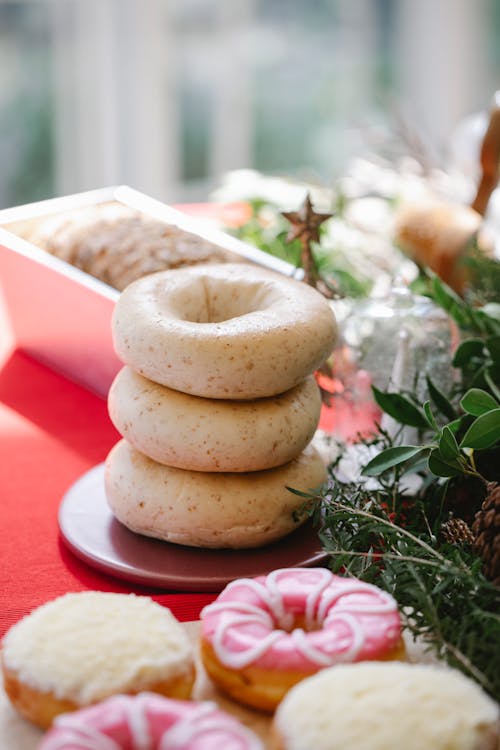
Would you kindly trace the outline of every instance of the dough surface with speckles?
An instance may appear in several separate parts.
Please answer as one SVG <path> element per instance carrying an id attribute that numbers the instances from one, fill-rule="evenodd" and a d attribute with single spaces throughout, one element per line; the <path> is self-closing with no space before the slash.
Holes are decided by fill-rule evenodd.
<path id="1" fill-rule="evenodd" d="M 120 296 L 113 315 L 113 336 L 115 348 L 121 360 L 146 378 L 175 390 L 205 398 L 247 400 L 273 396 L 291 389 L 316 370 L 330 354 L 335 342 L 337 329 L 334 315 L 325 297 L 307 285 L 260 267 L 239 263 L 206 265 L 172 270 L 149 275 L 131 284 Z"/>
<path id="2" fill-rule="evenodd" d="M 106 463 L 106 494 L 108 503 L 115 516 L 132 531 L 183 545 L 211 548 L 240 548 L 261 546 L 281 538 L 295 529 L 306 518 L 296 519 L 293 514 L 303 505 L 303 498 L 291 492 L 288 487 L 304 491 L 312 490 L 320 486 L 326 479 L 326 469 L 318 453 L 312 446 L 308 446 L 297 458 L 283 466 L 265 471 L 244 473 L 212 473 L 188 471 L 165 466 L 153 461 L 134 449 L 127 441 L 122 440 L 111 450 Z"/>
<path id="3" fill-rule="evenodd" d="M 126 367 L 120 371 L 111 387 L 108 400 L 110 417 L 118 431 L 138 450 L 153 460 L 172 467 L 196 471 L 215 472 L 246 472 L 263 470 L 283 465 L 300 454 L 312 438 L 318 424 L 321 406 L 321 399 L 318 387 L 312 375 L 286 393 L 269 398 L 249 401 L 214 400 L 184 394 L 156 384 Z"/>

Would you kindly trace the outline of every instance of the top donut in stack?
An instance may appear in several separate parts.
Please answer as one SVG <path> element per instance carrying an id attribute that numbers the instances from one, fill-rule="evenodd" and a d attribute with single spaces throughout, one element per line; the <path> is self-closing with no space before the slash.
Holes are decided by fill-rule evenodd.
<path id="1" fill-rule="evenodd" d="M 109 410 L 113 422 L 124 438 L 111 452 L 107 462 L 106 489 L 108 501 L 117 518 L 134 531 L 178 543 L 204 547 L 250 547 L 265 544 L 289 533 L 299 522 L 292 516 L 303 501 L 286 487 L 307 490 L 319 486 L 325 480 L 325 469 L 319 456 L 309 444 L 319 421 L 320 395 L 312 374 L 332 351 L 336 334 L 336 322 L 327 301 L 309 286 L 258 267 L 239 263 L 191 267 L 154 274 L 131 284 L 118 300 L 113 321 L 114 345 L 125 366 L 113 383 L 109 396 Z"/>

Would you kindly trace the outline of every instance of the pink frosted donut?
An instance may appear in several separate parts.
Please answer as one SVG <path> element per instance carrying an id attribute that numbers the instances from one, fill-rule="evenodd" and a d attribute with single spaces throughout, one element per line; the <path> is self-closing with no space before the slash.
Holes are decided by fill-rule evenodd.
<path id="1" fill-rule="evenodd" d="M 345 662 L 398 659 L 404 657 L 400 618 L 395 600 L 390 595 L 374 586 L 352 578 L 335 576 L 328 570 L 319 568 L 307 569 L 291 568 L 277 570 L 259 578 L 234 580 L 224 589 L 215 601 L 202 610 L 201 654 L 205 668 L 216 684 L 240 702 L 267 710 L 273 710 L 289 689 L 299 681 L 323 668 Z"/>
<path id="2" fill-rule="evenodd" d="M 88 708 L 59 716 L 51 729 L 42 740 L 38 750 L 215 750 L 264 750 L 263 745 L 258 737 L 234 718 L 217 708 L 216 703 L 171 700 L 148 692 L 133 696 L 119 695 Z"/>

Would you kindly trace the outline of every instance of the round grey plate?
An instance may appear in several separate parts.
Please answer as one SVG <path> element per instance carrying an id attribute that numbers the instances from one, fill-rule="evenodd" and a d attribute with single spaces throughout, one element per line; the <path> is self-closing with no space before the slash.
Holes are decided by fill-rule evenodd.
<path id="1" fill-rule="evenodd" d="M 280 541 L 261 548 L 245 550 L 210 550 L 177 545 L 137 534 L 129 530 L 114 518 L 107 504 L 104 489 L 104 464 L 100 464 L 87 472 L 72 485 L 63 498 L 59 513 L 59 526 L 64 542 L 75 555 L 100 571 L 131 582 L 174 591 L 199 592 L 218 592 L 232 579 L 265 574 L 277 568 L 314 566 L 319 564 L 327 557 L 321 548 L 316 530 L 308 523 Z"/>

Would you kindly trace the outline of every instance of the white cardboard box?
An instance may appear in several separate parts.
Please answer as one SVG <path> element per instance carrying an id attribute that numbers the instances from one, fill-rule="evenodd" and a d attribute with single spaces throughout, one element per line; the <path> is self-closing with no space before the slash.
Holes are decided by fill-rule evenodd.
<path id="1" fill-rule="evenodd" d="M 193 218 L 126 186 L 119 186 L 49 200 L 0 211 L 0 283 L 4 298 L 9 328 L 17 348 L 105 398 L 110 385 L 121 364 L 114 352 L 111 335 L 111 314 L 120 292 L 15 235 L 5 227 L 11 223 L 44 217 L 58 212 L 109 201 L 117 201 L 157 219 L 199 236 L 252 262 L 296 278 L 301 278 L 302 270 L 269 255 L 217 229 L 202 220 Z"/>

